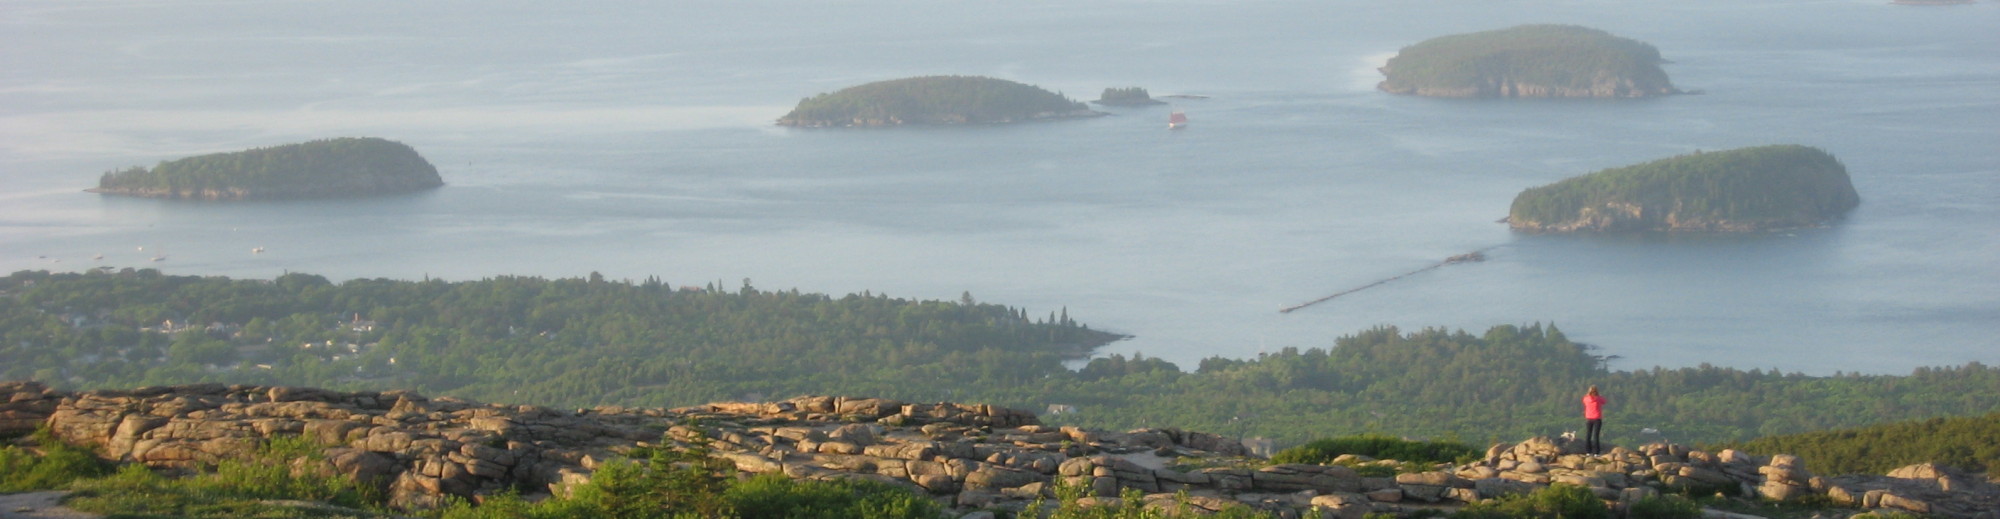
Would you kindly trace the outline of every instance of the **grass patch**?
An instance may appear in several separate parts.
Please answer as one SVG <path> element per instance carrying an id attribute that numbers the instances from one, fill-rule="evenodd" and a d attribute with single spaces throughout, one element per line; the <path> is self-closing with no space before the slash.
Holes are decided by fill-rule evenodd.
<path id="1" fill-rule="evenodd" d="M 1774 519 L 1804 519 L 1813 517 L 1829 511 L 1848 511 L 1853 509 L 1836 504 L 1830 497 L 1823 495 L 1808 495 L 1782 502 L 1762 499 L 1734 499 L 1718 497 L 1699 498 L 1695 500 L 1702 506 L 1713 509 Z"/>
<path id="2" fill-rule="evenodd" d="M 111 465 L 99 460 L 91 448 L 70 445 L 60 441 L 44 426 L 30 435 L 30 443 L 35 447 L 11 446 L 0 447 L 0 492 L 18 492 L 67 488 L 73 481 L 101 477 L 111 472 Z"/>
<path id="3" fill-rule="evenodd" d="M 1529 518 L 1612 519 L 1612 512 L 1586 487 L 1563 484 L 1555 484 L 1522 496 L 1510 496 L 1471 504 L 1452 516 L 1457 519 L 1506 519 Z"/>
<path id="4" fill-rule="evenodd" d="M 261 446 L 247 459 L 222 461 L 211 470 L 181 478 L 168 478 L 138 464 L 126 465 L 107 478 L 77 481 L 70 487 L 74 492 L 64 505 L 83 511 L 130 518 L 284 518 L 389 517 L 377 489 L 334 473 L 321 462 L 321 447 L 299 437 L 272 438 Z"/>

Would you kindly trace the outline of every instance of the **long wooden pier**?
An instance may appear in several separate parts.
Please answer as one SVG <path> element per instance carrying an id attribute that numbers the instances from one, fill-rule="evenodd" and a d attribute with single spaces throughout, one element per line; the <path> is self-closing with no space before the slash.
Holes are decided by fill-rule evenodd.
<path id="1" fill-rule="evenodd" d="M 1392 282 L 1407 277 L 1440 268 L 1450 264 L 1485 261 L 1484 253 L 1498 247 L 1495 246 L 1449 257 L 1444 260 L 1426 267 L 1357 287 L 1342 291 L 1310 301 L 1280 309 L 1281 314 L 1288 313 L 1350 294 Z"/>

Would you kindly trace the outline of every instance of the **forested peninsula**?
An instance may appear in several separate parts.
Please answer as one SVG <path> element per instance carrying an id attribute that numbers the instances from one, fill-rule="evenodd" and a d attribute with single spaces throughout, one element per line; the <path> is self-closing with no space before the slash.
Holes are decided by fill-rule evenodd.
<path id="1" fill-rule="evenodd" d="M 198 383 L 322 386 L 342 390 L 404 389 L 476 400 L 537 402 L 558 407 L 691 405 L 711 401 L 780 399 L 802 394 L 866 395 L 915 402 L 974 401 L 1042 412 L 1047 423 L 1119 430 L 1166 425 L 1293 444 L 1329 436 L 1367 433 L 1472 439 L 1521 438 L 1577 429 L 1577 395 L 1590 384 L 1604 387 L 1617 404 L 1605 438 L 1629 446 L 1654 441 L 1715 442 L 1922 418 L 2000 412 L 2000 369 L 1979 365 L 1920 369 L 1908 374 L 1818 376 L 1711 366 L 1612 370 L 1607 350 L 1573 341 L 1552 324 L 1502 325 L 1480 332 L 1382 327 L 1244 359 L 1209 357 L 1191 371 L 1154 357 L 1109 355 L 1070 370 L 1064 364 L 1122 336 L 1085 326 L 1060 308 L 1034 311 L 981 302 L 967 294 L 949 301 L 903 299 L 868 293 L 833 296 L 752 287 L 682 286 L 655 279 L 501 277 L 460 282 L 357 279 L 338 283 L 300 272 L 266 280 L 174 275 L 143 269 L 79 273 L 19 272 L 0 279 L 0 380 L 42 380 L 65 390 Z"/>
<path id="2" fill-rule="evenodd" d="M 365 137 L 327 139 L 234 152 L 209 154 L 162 162 L 150 169 L 138 166 L 104 173 L 97 188 L 86 190 L 104 194 L 173 199 L 234 200 L 344 197 L 385 194 L 434 188 L 444 184 L 435 167 L 408 145 L 380 138 Z"/>
<path id="3" fill-rule="evenodd" d="M 1387 77 L 1377 87 L 1389 93 L 1436 97 L 1595 98 L 1624 98 L 1658 96 L 1679 93 L 1660 66 L 1663 60 L 1654 46 L 1582 26 L 1544 24 L 1438 37 L 1405 47 L 1379 70 Z"/>
<path id="4" fill-rule="evenodd" d="M 1082 103 L 1038 87 L 1011 81 L 977 76 L 925 76 L 869 83 L 802 99 L 795 109 L 777 121 L 780 126 L 809 127 L 872 127 L 876 126 L 992 124 L 1095 116 L 1104 114 L 1089 109 Z"/>
<path id="5" fill-rule="evenodd" d="M 1615 231 L 1758 231 L 1821 225 L 1857 206 L 1860 200 L 1842 163 L 1821 149 L 1798 145 L 1772 145 L 1713 152 L 1698 152 L 1630 166 L 1607 169 L 1524 191 L 1514 199 L 1507 222 L 1514 229 L 1533 232 Z"/>

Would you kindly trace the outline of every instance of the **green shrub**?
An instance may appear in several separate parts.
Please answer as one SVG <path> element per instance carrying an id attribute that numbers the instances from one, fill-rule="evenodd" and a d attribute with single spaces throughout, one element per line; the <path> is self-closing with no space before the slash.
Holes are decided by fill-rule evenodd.
<path id="1" fill-rule="evenodd" d="M 86 512 L 139 517 L 346 517 L 383 515 L 382 497 L 375 487 L 332 472 L 330 468 L 321 463 L 321 447 L 295 436 L 269 439 L 245 459 L 224 460 L 214 470 L 179 479 L 163 477 L 140 464 L 128 464 L 109 477 L 76 482 L 70 487 L 76 492 L 66 505 Z M 275 500 L 294 500 L 326 504 L 305 507 L 269 502 Z"/>
<path id="2" fill-rule="evenodd" d="M 1115 505 L 1085 507 L 1081 501 L 1088 489 L 1087 485 L 1058 484 L 1056 490 L 1057 498 L 1053 511 L 1045 500 L 1037 499 L 1015 517 L 1025 518 L 1042 517 L 1049 519 L 1162 519 L 1194 516 L 1195 512 L 1185 492 L 1178 493 L 1174 504 L 1166 508 L 1154 508 L 1146 506 L 1143 493 L 1136 489 L 1126 488 Z M 1245 506 L 1231 506 L 1206 517 L 1213 519 L 1273 519 L 1273 515 L 1261 512 Z"/>
<path id="3" fill-rule="evenodd" d="M 73 481 L 103 476 L 110 472 L 110 465 L 98 459 L 90 448 L 67 445 L 57 439 L 44 427 L 33 433 L 33 440 L 41 452 L 37 454 L 25 448 L 10 446 L 0 447 L 0 492 L 15 492 L 64 488 Z"/>
<path id="4" fill-rule="evenodd" d="M 1699 519 L 1702 515 L 1702 507 L 1696 502 L 1676 496 L 1652 496 L 1640 500 L 1632 504 L 1628 510 L 1627 519 Z"/>
<path id="5" fill-rule="evenodd" d="M 425 515 L 440 519 L 561 518 L 584 517 L 645 519 L 650 518 L 830 519 L 854 517 L 893 519 L 933 519 L 943 514 L 940 506 L 925 496 L 888 484 L 864 480 L 798 481 L 773 473 L 738 481 L 729 462 L 707 456 L 707 449 L 698 447 L 685 449 L 658 448 L 635 451 L 648 455 L 645 460 L 616 459 L 598 468 L 589 483 L 572 488 L 569 495 L 530 504 L 512 492 L 489 497 L 478 507 L 460 500 Z"/>
<path id="6" fill-rule="evenodd" d="M 1565 484 L 1556 484 L 1522 496 L 1511 496 L 1475 503 L 1466 507 L 1453 517 L 1459 519 L 1527 519 L 1550 518 L 1573 519 L 1612 519 L 1612 512 L 1588 488 Z"/>
<path id="7" fill-rule="evenodd" d="M 1278 452 L 1270 458 L 1276 463 L 1295 463 L 1318 464 L 1326 463 L 1343 454 L 1352 454 L 1413 463 L 1435 463 L 1454 462 L 1478 456 L 1481 452 L 1468 445 L 1453 441 L 1411 441 L 1380 434 L 1366 434 L 1317 440 Z"/>
<path id="8" fill-rule="evenodd" d="M 1976 473 L 2000 469 L 2000 413 L 1989 413 L 1981 416 L 1954 416 L 1880 424 L 1866 427 L 1826 430 L 1787 435 L 1762 437 L 1752 440 L 1704 446 L 1704 450 L 1715 452 L 1725 448 L 1762 453 L 1786 453 L 1798 455 L 1817 474 L 1880 474 L 1905 465 L 1928 462 L 1943 464 Z"/>
<path id="9" fill-rule="evenodd" d="M 860 480 L 812 481 L 796 481 L 779 474 L 766 474 L 733 484 L 723 494 L 739 517 L 746 519 L 837 519 L 853 517 L 896 519 L 932 519 L 943 513 L 937 503 L 907 490 L 879 482 Z"/>

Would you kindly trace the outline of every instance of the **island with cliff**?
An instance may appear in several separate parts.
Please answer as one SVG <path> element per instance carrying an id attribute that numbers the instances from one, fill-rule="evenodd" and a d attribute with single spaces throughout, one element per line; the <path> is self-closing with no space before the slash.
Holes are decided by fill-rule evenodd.
<path id="1" fill-rule="evenodd" d="M 795 109 L 776 121 L 779 126 L 808 127 L 877 127 L 882 126 L 991 124 L 1062 119 L 1103 115 L 1064 95 L 1034 86 L 1006 80 L 974 76 L 925 76 L 868 83 L 802 99 Z"/>
<path id="2" fill-rule="evenodd" d="M 1534 232 L 1617 231 L 1757 231 L 1822 225 L 1857 206 L 1860 200 L 1842 163 L 1821 149 L 1799 145 L 1770 145 L 1715 152 L 1698 152 L 1640 164 L 1609 169 L 1526 190 L 1515 198 L 1506 221 L 1513 229 Z"/>
<path id="3" fill-rule="evenodd" d="M 1403 48 L 1380 69 L 1386 78 L 1377 88 L 1390 93 L 1435 97 L 1589 98 L 1630 98 L 1660 96 L 1679 93 L 1660 66 L 1663 61 L 1658 50 L 1650 44 L 1613 35 L 1601 30 L 1572 25 L 1538 24 L 1434 38 Z"/>
<path id="4" fill-rule="evenodd" d="M 406 144 L 379 138 L 364 137 L 326 139 L 233 152 L 209 154 L 162 162 L 151 168 L 136 166 L 104 173 L 97 187 L 86 191 L 104 194 L 156 198 L 212 200 L 242 200 L 347 197 L 387 194 L 435 188 L 444 184 L 435 167 Z"/>

